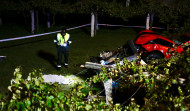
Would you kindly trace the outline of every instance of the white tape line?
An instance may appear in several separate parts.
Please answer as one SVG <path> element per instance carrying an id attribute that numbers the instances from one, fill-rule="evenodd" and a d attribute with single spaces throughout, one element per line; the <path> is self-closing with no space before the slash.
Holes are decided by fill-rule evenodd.
<path id="1" fill-rule="evenodd" d="M 22 39 L 35 37 L 44 35 L 56 33 L 61 31 L 56 31 L 54 32 L 44 33 L 42 34 L 32 35 L 20 37 L 14 38 L 4 39 L 0 40 L 0 42 L 10 41 L 13 40 L 17 40 Z"/>
<path id="2" fill-rule="evenodd" d="M 133 27 L 140 28 L 145 28 L 147 26 L 129 26 L 121 25 L 117 25 L 105 24 L 99 24 L 97 25 L 108 26 L 117 26 L 128 27 L 135 28 Z M 166 28 L 160 27 L 151 27 L 154 29 L 164 29 Z M 178 28 L 168 28 L 171 29 L 180 29 Z"/>
<path id="3" fill-rule="evenodd" d="M 53 32 L 39 34 L 26 36 L 13 38 L 5 39 L 0 40 L 0 42 L 10 41 L 13 40 L 17 40 L 22 39 L 35 37 L 45 35 L 56 33 L 60 32 L 61 30 Z M 118 25 L 104 24 L 99 24 L 97 25 L 108 26 L 117 26 L 126 27 L 130 27 L 135 28 L 133 27 L 140 28 L 145 28 L 145 26 L 132 26 Z M 83 25 L 71 28 L 65 29 L 67 30 L 71 30 L 83 27 L 90 25 L 91 24 L 86 24 L 84 25 Z M 158 29 L 164 29 L 166 28 L 158 27 L 153 27 L 151 28 Z M 168 28 L 171 29 L 179 29 L 177 28 Z"/>
<path id="4" fill-rule="evenodd" d="M 136 27 L 141 28 L 145 28 L 145 26 L 129 26 L 121 25 L 117 25 L 105 24 L 99 24 L 97 25 L 109 26 L 116 26 L 129 27 Z"/>
<path id="5" fill-rule="evenodd" d="M 0 58 L 6 58 L 6 56 L 0 56 Z"/>
<path id="6" fill-rule="evenodd" d="M 56 33 L 60 32 L 61 30 L 57 31 L 51 32 L 39 34 L 26 36 L 13 38 L 5 39 L 0 40 L 0 42 L 2 42 L 9 41 L 22 39 L 35 37 L 45 35 Z M 86 24 L 84 25 L 83 25 L 71 28 L 66 29 L 66 30 L 70 30 L 79 28 L 90 25 L 91 24 Z"/>
<path id="7" fill-rule="evenodd" d="M 76 29 L 79 28 L 90 25 L 91 24 L 86 24 L 84 25 L 83 25 L 71 28 L 67 29 L 68 30 Z"/>

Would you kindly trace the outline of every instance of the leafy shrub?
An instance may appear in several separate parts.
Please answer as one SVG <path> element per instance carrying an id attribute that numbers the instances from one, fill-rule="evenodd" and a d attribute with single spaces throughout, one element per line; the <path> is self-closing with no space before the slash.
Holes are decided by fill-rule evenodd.
<path id="1" fill-rule="evenodd" d="M 81 84 L 77 84 L 73 86 L 70 90 L 70 92 L 61 92 L 58 87 L 63 87 L 56 83 L 51 84 L 47 83 L 45 83 L 42 77 L 42 71 L 40 70 L 35 70 L 31 73 L 29 73 L 29 75 L 26 80 L 22 78 L 22 74 L 21 67 L 17 67 L 19 68 L 16 68 L 14 73 L 14 77 L 11 81 L 11 85 L 8 87 L 9 91 L 7 95 L 1 96 L 0 94 L 0 106 L 1 110 L 35 110 L 42 111 L 47 110 L 66 111 L 70 110 L 71 111 L 81 110 L 104 109 L 109 109 L 109 105 L 108 107 L 103 100 L 99 98 L 94 98 L 90 100 L 87 99 L 88 92 L 90 92 L 89 90 L 94 88 L 89 88 L 89 84 L 85 82 Z"/>
<path id="2" fill-rule="evenodd" d="M 173 52 L 172 54 L 173 56 L 169 59 L 165 59 L 152 61 L 152 63 L 147 65 L 141 65 L 135 62 L 136 61 L 130 62 L 130 63 L 126 60 L 124 65 L 119 67 L 118 69 L 121 69 L 122 72 L 127 72 L 123 75 L 120 75 L 121 79 L 119 82 L 120 86 L 118 90 L 128 90 L 124 93 L 126 94 L 132 90 L 133 91 L 132 87 L 133 88 L 138 87 L 144 90 L 146 94 L 140 94 L 140 96 L 143 96 L 144 100 L 143 99 L 144 104 L 143 104 L 139 107 L 138 102 L 135 102 L 134 97 L 133 99 L 128 105 L 123 107 L 128 108 L 128 110 L 133 107 L 133 109 L 136 108 L 140 110 L 189 110 L 190 102 L 190 89 L 189 84 L 190 86 L 189 78 L 190 80 L 190 71 L 189 67 L 190 61 L 190 50 L 188 49 L 182 54 L 177 53 Z M 135 104 L 137 105 L 130 105 L 132 104 L 136 103 Z"/>
<path id="3" fill-rule="evenodd" d="M 63 104 L 66 100 L 65 96 L 64 98 L 64 93 L 60 92 L 57 91 L 58 84 L 55 83 L 53 84 L 44 83 L 43 80 L 41 71 L 34 70 L 34 72 L 30 73 L 27 79 L 26 80 L 22 78 L 22 75 L 21 68 L 19 67 L 15 69 L 14 75 L 14 79 L 11 80 L 11 85 L 8 87 L 9 91 L 5 98 L 0 102 L 2 103 L 1 106 L 2 109 L 11 110 L 16 110 L 14 109 L 21 110 L 63 110 L 64 106 L 64 104 Z"/>
<path id="4" fill-rule="evenodd" d="M 127 110 L 127 111 L 134 110 L 144 110 L 148 111 L 153 110 L 180 110 L 182 111 L 189 110 L 190 104 L 190 75 L 190 71 L 189 67 L 190 61 L 190 50 L 188 49 L 182 54 L 172 52 L 173 56 L 169 59 L 164 59 L 152 61 L 152 63 L 147 65 L 142 65 L 138 62 L 134 61 L 130 62 L 124 59 L 124 65 L 119 65 L 119 59 L 115 59 L 116 65 L 116 69 L 107 69 L 103 67 L 101 73 L 87 79 L 88 81 L 78 84 L 74 85 L 69 92 L 62 92 L 58 90 L 60 86 L 56 83 L 52 84 L 44 83 L 42 76 L 42 72 L 35 70 L 31 73 L 29 73 L 28 79 L 23 79 L 21 69 L 20 67 L 16 68 L 14 74 L 14 79 L 11 80 L 11 85 L 8 87 L 9 91 L 7 95 L 0 96 L 0 106 L 1 110 L 44 110 L 69 111 L 100 110 L 112 110 L 116 111 Z M 127 99 L 122 103 L 115 103 L 111 106 L 106 105 L 105 101 L 98 97 L 89 99 L 93 94 L 90 87 L 92 83 L 102 82 L 112 78 L 115 81 L 119 82 L 119 87 L 114 89 L 121 92 L 123 91 L 129 98 L 118 98 L 121 99 Z M 139 104 L 138 96 L 139 97 L 143 98 L 143 103 Z M 138 93 L 141 89 L 145 93 Z"/>

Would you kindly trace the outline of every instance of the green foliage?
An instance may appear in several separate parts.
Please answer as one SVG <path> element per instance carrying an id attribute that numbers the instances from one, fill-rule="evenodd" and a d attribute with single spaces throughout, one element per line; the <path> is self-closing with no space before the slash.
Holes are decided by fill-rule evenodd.
<path id="1" fill-rule="evenodd" d="M 181 54 L 173 52 L 168 52 L 172 55 L 170 59 L 165 59 L 152 61 L 152 63 L 147 65 L 141 65 L 141 63 L 136 61 L 129 62 L 128 60 L 124 60 L 124 65 L 119 65 L 119 59 L 115 60 L 116 65 L 116 69 L 107 69 L 103 67 L 101 73 L 89 78 L 88 81 L 78 84 L 74 85 L 69 92 L 62 92 L 58 90 L 59 85 L 56 83 L 52 84 L 44 83 L 42 76 L 41 70 L 35 70 L 28 75 L 27 79 L 22 79 L 22 74 L 21 67 L 16 68 L 14 73 L 14 77 L 11 81 L 11 85 L 8 87 L 9 91 L 7 95 L 3 96 L 0 95 L 0 109 L 3 110 L 53 110 L 64 110 L 76 111 L 80 110 L 84 111 L 95 110 L 109 110 L 120 111 L 125 110 L 129 111 L 133 110 L 137 111 L 142 110 L 189 110 L 190 102 L 190 88 L 189 90 L 190 83 L 189 81 L 190 77 L 189 73 L 190 73 L 189 67 L 190 59 L 190 49 L 188 49 L 183 53 Z M 123 104 L 119 103 L 116 103 L 112 106 L 108 106 L 105 101 L 101 99 L 97 93 L 97 91 L 95 95 L 91 88 L 93 83 L 101 82 L 110 79 L 119 80 L 119 86 L 116 90 L 124 90 L 128 89 L 127 92 L 134 91 L 134 87 L 140 87 L 128 98 L 126 100 Z M 138 94 L 138 90 L 144 89 L 145 93 L 143 96 L 143 104 L 139 104 L 138 100 L 133 96 Z M 188 43 L 181 47 L 189 46 Z"/>
<path id="2" fill-rule="evenodd" d="M 187 11 L 189 11 L 188 4 L 189 6 L 189 1 L 187 0 L 180 1 L 178 0 L 173 0 L 171 1 L 167 1 L 169 2 L 163 1 L 161 5 L 158 6 L 160 6 L 159 10 L 156 10 L 156 12 L 159 18 L 160 18 L 160 22 L 166 24 L 167 30 L 172 27 L 172 28 L 176 27 L 174 28 L 182 28 L 181 30 L 189 29 L 189 25 L 187 28 L 187 23 L 189 20 L 189 15 Z M 185 29 L 184 28 L 185 26 Z"/>
<path id="3" fill-rule="evenodd" d="M 190 4 L 189 0 L 138 0 L 136 1 L 131 1 L 130 4 L 129 8 L 126 12 L 131 16 L 133 17 L 136 16 L 144 16 L 144 19 L 147 14 L 148 13 L 153 14 L 158 18 L 160 23 L 162 23 L 167 30 L 168 32 L 170 28 L 179 28 L 181 29 L 176 31 L 185 32 L 185 31 L 187 32 L 189 28 L 189 9 L 188 7 Z"/>
<path id="4" fill-rule="evenodd" d="M 86 89 L 91 89 L 93 88 L 89 88 L 89 83 L 85 82 L 81 84 L 76 84 L 73 88 L 72 87 L 70 92 L 62 92 L 58 90 L 60 86 L 56 83 L 51 84 L 47 83 L 44 83 L 42 76 L 42 71 L 40 70 L 34 70 L 33 72 L 29 73 L 29 75 L 26 80 L 22 78 L 22 74 L 21 67 L 17 67 L 19 68 L 16 68 L 14 73 L 14 77 L 11 81 L 11 85 L 8 87 L 9 91 L 7 95 L 1 96 L 0 94 L 0 109 L 3 110 L 37 110 L 41 111 L 46 110 L 53 110 L 60 111 L 64 110 L 66 111 L 71 110 L 69 111 L 83 110 L 87 110 L 98 109 L 96 110 L 105 109 L 109 109 L 109 108 L 102 99 L 98 98 L 87 99 L 88 94 L 92 96 L 92 92 Z"/>
<path id="5" fill-rule="evenodd" d="M 138 87 L 144 90 L 145 90 L 145 95 L 141 95 L 144 99 L 144 104 L 139 105 L 137 101 L 136 102 L 134 98 L 129 98 L 130 102 L 126 105 L 122 105 L 121 107 L 126 110 L 181 110 L 189 110 L 189 106 L 190 104 L 188 101 L 190 100 L 189 89 L 189 81 L 190 77 L 189 73 L 190 52 L 190 48 L 183 53 L 181 54 L 174 51 L 170 52 L 167 53 L 171 55 L 171 58 L 169 59 L 154 60 L 151 64 L 145 65 L 141 65 L 139 62 L 135 61 L 129 62 L 128 60 L 124 60 L 124 65 L 119 65 L 118 62 L 120 60 L 116 60 L 116 69 L 111 69 L 106 70 L 105 68 L 102 68 L 102 72 L 98 75 L 96 75 L 90 79 L 91 81 L 96 82 L 105 81 L 108 79 L 106 78 L 111 78 L 116 81 L 118 78 L 122 78 L 119 81 L 119 88 L 115 89 L 121 92 L 123 91 L 121 90 L 127 90 L 122 92 L 130 92 L 134 87 Z M 190 45 L 188 43 L 184 45 L 181 47 L 186 47 Z M 128 101 L 128 98 L 126 98 L 126 101 Z M 135 94 L 137 93 L 132 92 Z M 130 96 L 133 97 L 134 95 Z"/>
<path id="6" fill-rule="evenodd" d="M 130 72 L 130 75 L 125 75 L 120 82 L 122 88 L 126 87 L 129 89 L 135 86 L 139 86 L 140 88 L 140 84 L 142 85 L 144 90 L 146 91 L 146 95 L 144 96 L 144 100 L 145 104 L 141 105 L 140 110 L 161 110 L 173 110 L 189 110 L 189 107 L 190 103 L 188 102 L 190 98 L 189 97 L 189 91 L 190 93 L 189 86 L 189 77 L 190 79 L 189 70 L 189 60 L 190 54 L 188 49 L 182 54 L 177 53 L 173 52 L 171 53 L 172 55 L 170 59 L 165 59 L 157 61 L 152 61 L 152 64 L 146 65 L 139 65 L 135 63 L 133 66 L 133 62 L 128 65 L 128 71 L 124 70 L 127 72 Z M 146 73 L 143 74 L 143 72 L 147 72 L 148 76 L 145 75 Z M 132 103 L 128 103 L 130 105 L 126 107 L 128 108 Z M 138 76 L 134 76 L 134 74 L 138 74 Z M 135 106 L 135 108 L 139 108 L 139 106 Z M 125 63 L 129 64 L 128 62 Z"/>
<path id="7" fill-rule="evenodd" d="M 60 92 L 57 91 L 58 84 L 48 84 L 43 82 L 43 80 L 41 70 L 37 71 L 38 70 L 34 70 L 34 72 L 30 73 L 27 79 L 26 80 L 22 78 L 22 72 L 20 67 L 19 67 L 15 69 L 14 75 L 14 79 L 11 80 L 11 85 L 8 87 L 9 91 L 8 95 L 5 96 L 7 97 L 3 99 L 1 103 L 4 104 L 0 107 L 3 109 L 10 110 L 16 110 L 14 109 L 21 110 L 49 110 L 58 109 L 63 110 L 63 104 L 60 103 L 63 103 L 65 101 L 64 94 Z"/>

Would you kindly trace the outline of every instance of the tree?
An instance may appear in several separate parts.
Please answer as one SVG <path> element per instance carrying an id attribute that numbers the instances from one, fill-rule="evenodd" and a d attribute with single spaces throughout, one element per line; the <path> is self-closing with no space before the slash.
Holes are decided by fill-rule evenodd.
<path id="1" fill-rule="evenodd" d="M 49 28 L 51 24 L 50 21 L 50 19 L 51 13 L 54 17 L 57 13 L 61 12 L 67 8 L 65 5 L 65 4 L 62 3 L 62 0 L 39 0 L 36 2 L 35 0 L 31 0 L 32 2 L 33 8 L 34 6 L 36 10 L 41 11 L 42 11 L 44 15 L 47 15 L 47 27 Z M 55 20 L 53 16 L 53 21 L 52 25 L 53 25 L 55 24 Z"/>
<path id="2" fill-rule="evenodd" d="M 126 0 L 126 7 L 128 7 L 130 3 L 130 0 Z"/>
<path id="3" fill-rule="evenodd" d="M 105 15 L 115 17 L 123 18 L 125 21 L 131 15 L 127 13 L 128 7 L 126 7 L 126 2 L 128 5 L 130 1 L 128 0 L 119 0 L 121 1 L 115 0 L 84 0 L 78 0 L 80 1 L 75 1 L 73 5 L 72 6 L 74 10 L 74 11 L 78 11 L 78 13 L 84 13 L 91 14 L 91 36 L 93 37 L 95 35 L 97 27 L 97 23 L 98 15 Z M 94 29 L 96 30 L 93 30 Z"/>
<path id="4" fill-rule="evenodd" d="M 96 0 L 98 1 L 88 0 L 82 0 L 75 2 L 75 4 L 71 7 L 74 7 L 74 9 L 79 11 L 79 13 L 86 13 L 91 14 L 91 37 L 94 37 L 96 33 L 96 29 L 99 27 L 97 27 L 98 23 L 97 18 L 98 20 L 97 15 L 99 7 L 101 8 L 100 3 L 100 1 Z"/>
<path id="5" fill-rule="evenodd" d="M 37 30 L 39 26 L 38 16 L 38 12 L 41 11 L 45 16 L 46 12 L 50 12 L 48 13 L 46 14 L 48 15 L 47 18 L 48 23 L 47 21 L 48 27 L 50 23 L 49 22 L 50 19 L 48 18 L 51 11 L 51 13 L 54 15 L 64 9 L 61 7 L 63 7 L 62 0 L 37 0 L 39 1 L 33 0 L 13 0 L 15 1 L 11 0 L 7 0 L 6 2 L 5 0 L 6 7 L 10 7 L 6 9 L 12 11 L 14 11 L 18 13 L 22 13 L 24 17 L 28 17 L 31 16 L 31 27 L 32 31 L 30 32 L 34 33 L 35 23 L 34 25 L 35 21 L 35 15 L 36 17 L 36 25 L 37 29 L 36 27 Z"/>
<path id="6" fill-rule="evenodd" d="M 148 15 L 149 12 L 150 16 L 150 30 L 153 24 L 153 19 L 154 15 L 159 18 L 160 23 L 166 24 L 166 25 L 168 32 L 170 27 L 175 27 L 179 28 L 184 26 L 183 25 L 185 25 L 189 27 L 189 19 L 190 18 L 189 11 L 190 10 L 188 6 L 190 5 L 190 1 L 186 0 L 138 0 L 131 2 L 130 6 L 130 10 L 131 10 L 133 14 L 132 16 L 137 15 Z M 184 24 L 182 25 L 180 24 Z"/>
<path id="7" fill-rule="evenodd" d="M 160 20 L 161 22 L 167 24 L 167 29 L 168 31 L 170 27 L 181 28 L 179 27 L 184 27 L 184 25 L 189 24 L 190 16 L 189 14 L 190 8 L 189 9 L 190 1 L 186 0 L 167 0 L 167 2 L 166 0 L 162 6 L 161 6 L 160 10 L 157 10 L 158 16 L 159 14 Z M 187 28 L 190 26 L 186 27 Z"/>
<path id="8" fill-rule="evenodd" d="M 130 10 L 132 11 L 132 16 L 138 15 L 142 15 L 147 16 L 146 19 L 147 17 L 146 24 L 146 28 L 147 28 L 151 30 L 152 30 L 153 23 L 155 12 L 156 14 L 157 10 L 160 10 L 160 5 L 162 4 L 163 0 L 135 0 L 137 1 L 133 1 L 131 4 Z"/>

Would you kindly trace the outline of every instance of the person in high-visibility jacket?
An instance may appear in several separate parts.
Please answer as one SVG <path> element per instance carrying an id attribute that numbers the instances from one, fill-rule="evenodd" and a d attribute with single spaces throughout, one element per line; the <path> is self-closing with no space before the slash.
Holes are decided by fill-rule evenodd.
<path id="1" fill-rule="evenodd" d="M 62 55 L 63 53 L 64 55 L 64 64 L 67 69 L 68 67 L 68 60 L 69 50 L 69 46 L 72 42 L 70 39 L 70 34 L 66 33 L 66 29 L 61 29 L 63 30 L 59 33 L 57 33 L 57 35 L 55 39 L 54 38 L 54 42 L 56 45 L 58 54 L 57 69 L 59 70 L 61 69 Z"/>

